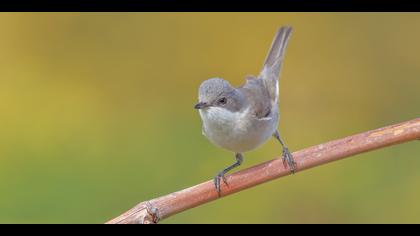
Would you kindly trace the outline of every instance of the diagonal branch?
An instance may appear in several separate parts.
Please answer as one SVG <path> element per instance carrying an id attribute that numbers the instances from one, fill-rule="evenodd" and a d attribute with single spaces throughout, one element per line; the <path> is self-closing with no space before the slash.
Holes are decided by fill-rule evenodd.
<path id="1" fill-rule="evenodd" d="M 397 144 L 414 140 L 420 140 L 420 118 L 412 120 L 370 131 L 358 134 L 311 147 L 298 151 L 293 153 L 298 166 L 297 170 L 300 171 L 341 159 L 361 153 Z M 217 192 L 215 191 L 213 181 L 209 181 L 204 183 L 155 199 L 141 203 L 125 213 L 107 222 L 107 224 L 150 223 L 155 223 L 170 216 L 194 207 L 210 202 L 219 198 Z M 227 176 L 228 186 L 222 182 L 222 189 L 221 196 L 226 196 L 240 191 L 290 174 L 288 170 L 283 165 L 281 159 L 275 159 L 239 172 Z"/>

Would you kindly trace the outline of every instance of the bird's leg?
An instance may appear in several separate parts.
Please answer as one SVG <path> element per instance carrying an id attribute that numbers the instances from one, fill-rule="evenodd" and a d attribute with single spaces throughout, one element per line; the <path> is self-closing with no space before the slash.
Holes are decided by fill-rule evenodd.
<path id="1" fill-rule="evenodd" d="M 280 143 L 281 144 L 283 149 L 282 154 L 282 159 L 283 163 L 286 168 L 288 167 L 292 174 L 294 174 L 295 173 L 297 169 L 297 165 L 292 155 L 280 137 L 280 135 L 277 129 L 273 135 Z"/>
<path id="2" fill-rule="evenodd" d="M 220 196 L 221 191 L 221 187 L 220 180 L 222 179 L 226 185 L 228 185 L 227 180 L 225 176 L 225 174 L 236 167 L 237 167 L 241 165 L 243 161 L 243 157 L 241 153 L 236 153 L 235 158 L 236 156 L 236 162 L 232 165 L 228 167 L 222 171 L 218 173 L 216 177 L 214 179 L 214 183 L 216 190 Z"/>

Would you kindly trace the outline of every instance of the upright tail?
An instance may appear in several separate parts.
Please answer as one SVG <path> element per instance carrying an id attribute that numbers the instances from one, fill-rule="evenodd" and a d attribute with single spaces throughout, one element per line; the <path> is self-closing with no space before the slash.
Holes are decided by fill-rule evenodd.
<path id="1" fill-rule="evenodd" d="M 273 100 L 277 102 L 278 98 L 278 81 L 281 69 L 282 63 L 283 62 L 286 49 L 289 39 L 291 35 L 292 29 L 290 26 L 282 26 L 277 32 L 273 40 L 271 47 L 267 56 L 264 63 L 263 68 L 261 72 L 259 77 L 262 78 Z"/>

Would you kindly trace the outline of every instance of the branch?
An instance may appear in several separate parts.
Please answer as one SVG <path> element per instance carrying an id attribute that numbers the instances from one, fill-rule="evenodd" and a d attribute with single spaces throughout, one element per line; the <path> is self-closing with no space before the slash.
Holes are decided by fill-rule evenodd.
<path id="1" fill-rule="evenodd" d="M 311 147 L 292 153 L 300 171 L 358 154 L 392 145 L 414 140 L 420 140 L 420 118 L 412 120 L 378 129 L 358 134 Z M 109 224 L 117 224 L 156 223 L 161 220 L 178 213 L 197 206 L 210 202 L 219 198 L 212 180 L 204 183 L 155 199 L 141 203 L 125 213 L 106 223 Z M 227 176 L 228 186 L 222 182 L 222 188 L 221 197 L 226 196 L 243 190 L 290 174 L 289 170 L 284 167 L 280 159 L 275 159 L 239 172 Z"/>

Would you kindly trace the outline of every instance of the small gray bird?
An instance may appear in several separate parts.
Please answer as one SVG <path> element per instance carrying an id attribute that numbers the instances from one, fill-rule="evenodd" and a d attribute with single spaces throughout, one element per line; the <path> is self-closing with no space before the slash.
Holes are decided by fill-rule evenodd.
<path id="1" fill-rule="evenodd" d="M 271 137 L 275 137 L 280 143 L 283 149 L 283 155 L 282 159 L 285 166 L 288 166 L 292 173 L 296 172 L 297 166 L 291 154 L 281 138 L 277 130 L 279 119 L 278 101 L 279 99 L 279 88 L 278 81 L 285 52 L 292 31 L 291 27 L 286 26 L 280 28 L 275 36 L 259 77 L 247 76 L 245 84 L 237 88 L 232 87 L 227 80 L 219 78 L 212 78 L 202 82 L 199 88 L 199 101 L 194 108 L 199 110 L 202 121 L 202 133 L 215 145 L 236 153 L 236 163 L 219 172 L 214 179 L 214 183 L 219 196 L 221 189 L 221 179 L 227 184 L 225 174 L 234 168 L 240 166 L 243 161 L 243 157 L 242 153 L 255 149 L 264 143 Z"/>

